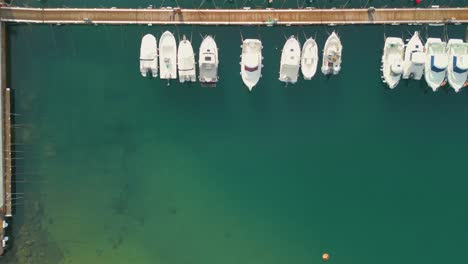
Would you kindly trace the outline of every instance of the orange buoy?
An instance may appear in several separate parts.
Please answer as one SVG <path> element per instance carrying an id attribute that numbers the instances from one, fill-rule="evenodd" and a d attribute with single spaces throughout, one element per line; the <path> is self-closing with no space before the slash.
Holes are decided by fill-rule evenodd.
<path id="1" fill-rule="evenodd" d="M 322 258 L 324 261 L 328 261 L 330 257 L 331 256 L 327 253 L 323 253 Z"/>
<path id="2" fill-rule="evenodd" d="M 415 2 L 418 6 L 421 2 L 421 0 L 415 0 Z"/>

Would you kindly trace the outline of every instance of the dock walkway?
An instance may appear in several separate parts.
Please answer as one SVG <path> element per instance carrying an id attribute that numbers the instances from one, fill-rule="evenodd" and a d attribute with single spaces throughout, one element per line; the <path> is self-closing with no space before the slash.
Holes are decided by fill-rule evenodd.
<path id="1" fill-rule="evenodd" d="M 4 243 L 6 244 L 5 230 L 3 223 L 7 217 L 12 217 L 12 183 L 11 176 L 12 178 L 11 151 L 11 137 L 10 98 L 10 89 L 6 89 L 6 32 L 5 23 L 0 22 L 0 107 L 1 111 L 0 118 L 0 161 L 1 159 L 0 168 L 0 248 L 0 255 L 2 255 L 4 251 Z"/>
<path id="2" fill-rule="evenodd" d="M 468 23 L 468 7 L 452 8 L 401 8 L 339 9 L 181 9 L 177 8 L 145 9 L 93 8 L 35 8 L 7 7 L 0 7 L 0 20 L 4 22 L 60 24 L 156 24 L 161 25 L 178 24 L 201 25 L 270 25 L 274 24 L 283 25 L 319 25 L 323 24 L 330 25 L 377 24 L 427 24 L 450 23 Z"/>

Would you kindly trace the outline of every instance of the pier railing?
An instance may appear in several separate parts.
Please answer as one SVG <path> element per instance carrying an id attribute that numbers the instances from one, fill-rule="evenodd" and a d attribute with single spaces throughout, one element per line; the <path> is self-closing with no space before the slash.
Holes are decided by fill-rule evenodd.
<path id="1" fill-rule="evenodd" d="M 468 7 L 452 8 L 390 8 L 346 9 L 185 9 L 177 8 L 143 9 L 95 8 L 33 8 L 11 7 L 0 7 L 0 20 L 4 22 L 61 24 L 156 24 L 160 25 L 179 24 L 202 25 L 322 25 L 385 24 L 434 24 L 457 23 L 468 23 Z"/>

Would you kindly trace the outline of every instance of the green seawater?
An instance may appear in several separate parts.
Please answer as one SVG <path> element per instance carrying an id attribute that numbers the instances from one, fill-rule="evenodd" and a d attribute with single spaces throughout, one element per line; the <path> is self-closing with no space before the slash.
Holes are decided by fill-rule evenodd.
<path id="1" fill-rule="evenodd" d="M 16 200 L 16 213 L 9 233 L 12 245 L 1 263 L 54 263 L 267 264 L 320 264 L 322 252 L 331 254 L 330 263 L 356 264 L 433 263 L 468 263 L 467 157 L 468 143 L 468 92 L 456 94 L 448 86 L 433 94 L 422 81 L 402 81 L 395 90 L 389 90 L 381 83 L 379 68 L 385 35 L 409 38 L 411 31 L 420 30 L 423 37 L 444 37 L 444 27 L 404 26 L 213 27 L 169 26 L 62 26 L 9 24 L 8 83 L 13 90 L 16 151 L 15 168 L 18 182 L 14 188 L 23 198 Z M 183 84 L 141 77 L 139 71 L 139 48 L 142 35 L 151 33 L 159 37 L 164 30 L 191 37 L 197 52 L 203 34 L 213 34 L 218 44 L 220 61 L 218 86 L 213 89 L 200 87 L 199 83 Z M 342 70 L 339 75 L 328 78 L 319 73 L 312 80 L 286 86 L 278 80 L 280 53 L 286 37 L 295 34 L 304 42 L 304 36 L 316 36 L 320 49 L 333 29 L 339 33 L 344 46 Z M 239 73 L 240 31 L 245 38 L 261 37 L 263 44 L 263 77 L 251 93 L 243 86 Z M 449 38 L 464 38 L 466 25 L 448 27 Z"/>

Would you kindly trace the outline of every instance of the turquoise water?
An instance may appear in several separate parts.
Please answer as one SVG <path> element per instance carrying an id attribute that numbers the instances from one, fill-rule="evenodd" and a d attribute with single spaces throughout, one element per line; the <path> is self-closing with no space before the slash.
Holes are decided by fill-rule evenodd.
<path id="1" fill-rule="evenodd" d="M 467 263 L 465 252 L 468 245 L 466 174 L 468 92 L 456 94 L 447 87 L 436 93 L 429 92 L 424 82 L 403 82 L 392 92 L 381 84 L 379 71 L 384 35 L 409 37 L 409 32 L 421 30 L 423 36 L 442 37 L 443 28 L 362 26 L 332 27 L 182 27 L 9 25 L 9 84 L 14 90 L 16 121 L 15 137 L 22 159 L 16 162 L 17 177 L 29 182 L 16 185 L 17 192 L 24 192 L 24 199 L 18 202 L 12 237 L 15 243 L 2 263 L 90 263 L 251 264 L 320 263 L 323 251 L 331 254 L 330 263 Z M 204 34 L 215 34 L 220 50 L 220 82 L 215 89 L 201 88 L 198 83 L 190 85 L 141 78 L 138 67 L 139 45 L 142 36 L 148 32 L 160 36 L 163 29 L 192 36 L 196 51 Z M 278 79 L 280 51 L 285 37 L 296 33 L 304 43 L 304 36 L 316 36 L 320 48 L 331 30 L 338 30 L 344 46 L 342 72 L 329 79 L 318 73 L 313 79 L 285 87 Z M 263 43 L 263 78 L 251 94 L 243 85 L 239 75 L 240 31 L 245 38 L 261 36 Z M 453 26 L 448 29 L 450 38 L 464 38 L 465 26 Z"/>

